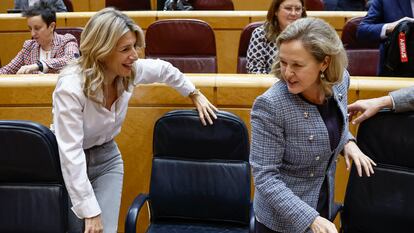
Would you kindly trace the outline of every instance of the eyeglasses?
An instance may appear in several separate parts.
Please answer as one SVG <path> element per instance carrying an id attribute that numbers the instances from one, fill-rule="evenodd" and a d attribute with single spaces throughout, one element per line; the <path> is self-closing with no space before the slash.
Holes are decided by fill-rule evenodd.
<path id="1" fill-rule="evenodd" d="M 300 14 L 303 12 L 303 7 L 295 6 L 281 6 L 281 8 L 285 11 L 289 13 Z"/>

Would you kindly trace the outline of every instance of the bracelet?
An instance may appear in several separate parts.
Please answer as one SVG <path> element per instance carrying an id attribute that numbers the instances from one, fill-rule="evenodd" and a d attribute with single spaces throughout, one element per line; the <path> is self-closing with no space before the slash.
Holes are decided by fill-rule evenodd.
<path id="1" fill-rule="evenodd" d="M 191 97 L 198 95 L 202 94 L 201 93 L 199 89 L 195 89 L 191 92 L 190 92 L 188 96 Z"/>
<path id="2" fill-rule="evenodd" d="M 41 72 L 43 72 L 43 64 L 39 59 L 36 63 L 38 67 L 38 70 Z"/>

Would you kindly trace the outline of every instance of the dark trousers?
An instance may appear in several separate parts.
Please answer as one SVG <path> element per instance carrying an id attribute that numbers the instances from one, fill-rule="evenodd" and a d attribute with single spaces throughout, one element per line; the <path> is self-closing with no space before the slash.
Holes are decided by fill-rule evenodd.
<path id="1" fill-rule="evenodd" d="M 255 221 L 255 233 L 279 233 L 281 232 L 274 231 L 268 228 L 264 225 L 261 223 L 257 221 L 257 218 Z"/>

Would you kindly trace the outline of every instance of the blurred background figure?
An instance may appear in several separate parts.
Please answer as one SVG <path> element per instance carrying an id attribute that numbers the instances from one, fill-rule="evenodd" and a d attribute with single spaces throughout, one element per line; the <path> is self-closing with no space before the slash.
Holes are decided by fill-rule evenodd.
<path id="1" fill-rule="evenodd" d="M 370 7 L 366 15 L 361 23 L 358 28 L 357 33 L 358 40 L 370 41 L 375 42 L 381 42 L 380 47 L 380 60 L 378 70 L 378 74 L 381 74 L 383 71 L 383 65 L 385 61 L 385 54 L 384 50 L 385 42 L 388 37 L 399 23 L 404 20 L 414 21 L 413 14 L 414 2 L 411 0 L 400 0 L 396 1 L 384 0 L 370 0 Z"/>
<path id="2" fill-rule="evenodd" d="M 25 10 L 30 7 L 31 7 L 36 3 L 40 2 L 40 0 L 14 0 L 14 8 L 17 9 Z M 66 12 L 67 10 L 67 9 L 63 1 L 64 0 L 47 0 L 50 5 L 55 8 L 57 12 Z"/>
<path id="3" fill-rule="evenodd" d="M 56 24 L 56 13 L 54 8 L 46 1 L 41 1 L 26 9 L 23 14 L 27 19 L 28 26 L 31 32 L 32 39 L 25 41 L 22 49 L 11 62 L 0 69 L 0 74 L 13 74 L 46 73 L 57 73 L 70 61 L 80 55 L 76 38 L 70 34 L 60 35 L 55 32 Z"/>
<path id="4" fill-rule="evenodd" d="M 364 11 L 368 9 L 368 0 L 324 0 L 325 10 L 332 11 Z"/>
<path id="5" fill-rule="evenodd" d="M 247 52 L 247 73 L 266 74 L 270 73 L 271 69 L 277 49 L 275 43 L 278 36 L 290 23 L 302 17 L 306 17 L 306 10 L 304 7 L 304 0 L 273 0 L 268 10 L 266 21 L 263 25 L 255 29 L 252 34 Z"/>

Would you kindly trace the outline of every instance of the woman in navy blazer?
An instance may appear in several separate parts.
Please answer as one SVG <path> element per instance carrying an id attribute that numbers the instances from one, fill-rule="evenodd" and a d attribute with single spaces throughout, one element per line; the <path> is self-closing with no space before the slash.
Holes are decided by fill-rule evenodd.
<path id="1" fill-rule="evenodd" d="M 332 211 L 334 188 L 334 178 L 338 153 L 343 152 L 348 170 L 352 158 L 361 177 L 363 169 L 368 177 L 373 173 L 374 162 L 360 151 L 348 129 L 347 104 L 347 94 L 349 83 L 349 75 L 345 68 L 347 64 L 347 57 L 340 39 L 333 28 L 323 20 L 312 18 L 303 18 L 292 23 L 280 34 L 276 42 L 279 49 L 272 73 L 281 80 L 256 99 L 251 113 L 252 141 L 250 160 L 252 166 L 255 185 L 254 208 L 258 232 L 282 232 L 295 233 L 312 232 L 317 233 L 321 232 L 336 233 L 335 225 L 327 219 L 332 219 Z"/>
<path id="2" fill-rule="evenodd" d="M 385 57 L 384 52 L 384 43 L 389 33 L 391 33 L 398 23 L 404 20 L 409 20 L 414 21 L 413 14 L 413 4 L 411 0 L 400 0 L 396 1 L 386 0 L 372 0 L 370 7 L 366 15 L 361 23 L 358 28 L 357 32 L 357 36 L 358 40 L 363 40 L 377 42 L 381 42 L 380 47 L 380 63 L 378 69 L 378 74 L 381 74 L 382 68 L 384 61 Z"/>

